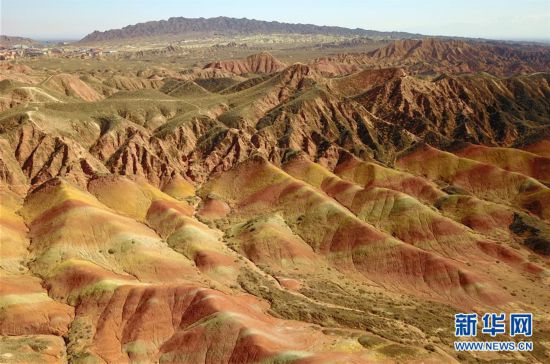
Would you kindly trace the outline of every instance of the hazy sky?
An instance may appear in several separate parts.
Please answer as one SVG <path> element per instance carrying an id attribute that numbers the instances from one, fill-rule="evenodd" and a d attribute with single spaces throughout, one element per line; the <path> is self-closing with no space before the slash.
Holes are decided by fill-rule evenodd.
<path id="1" fill-rule="evenodd" d="M 256 19 L 344 26 L 386 31 L 395 30 L 421 33 L 431 35 L 450 35 L 504 39 L 517 39 L 550 40 L 550 0 L 421 0 L 417 1 L 397 0 L 347 0 L 317 1 L 283 0 L 272 1 L 264 0 L 205 0 L 72 0 L 0 0 L 0 34 L 25 36 L 40 39 L 77 39 L 95 30 L 106 30 L 140 22 L 180 16 L 189 17 L 204 17 L 225 16 Z"/>

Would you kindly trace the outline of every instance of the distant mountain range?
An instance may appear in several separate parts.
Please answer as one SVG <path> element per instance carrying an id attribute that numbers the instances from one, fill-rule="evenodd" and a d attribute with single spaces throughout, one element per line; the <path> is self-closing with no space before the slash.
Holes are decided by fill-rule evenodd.
<path id="1" fill-rule="evenodd" d="M 321 26 L 310 24 L 303 24 L 285 23 L 274 21 L 263 21 L 244 18 L 240 19 L 227 17 L 203 18 L 194 18 L 174 17 L 167 20 L 153 21 L 127 26 L 123 28 L 104 31 L 96 31 L 84 37 L 80 42 L 85 43 L 143 37 L 150 37 L 166 35 L 188 35 L 206 33 L 224 32 L 224 34 L 254 34 L 271 33 L 294 34 L 314 34 L 348 36 L 359 36 L 378 37 L 392 39 L 414 38 L 422 35 L 403 32 L 384 32 L 357 28 L 353 29 L 335 26 Z"/>

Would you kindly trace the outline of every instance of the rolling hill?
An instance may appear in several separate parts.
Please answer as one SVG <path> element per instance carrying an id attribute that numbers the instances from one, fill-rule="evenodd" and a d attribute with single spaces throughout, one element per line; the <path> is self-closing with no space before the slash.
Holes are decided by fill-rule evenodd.
<path id="1" fill-rule="evenodd" d="M 251 51 L 245 57 L 210 59 L 189 69 L 176 62 L 156 64 L 128 59 L 81 61 L 76 69 L 33 67 L 38 61 L 2 64 L 0 76 L 0 361 L 18 362 L 181 363 L 284 363 L 493 362 L 544 363 L 549 362 L 550 272 L 550 78 L 547 49 L 525 50 L 505 45 L 426 39 L 394 41 L 372 52 L 339 54 L 300 62 L 283 62 L 275 54 Z M 456 353 L 453 322 L 456 312 L 532 312 L 534 316 L 533 352 Z M 222 19 L 198 21 L 197 31 L 215 31 L 216 23 L 251 32 L 283 25 Z M 149 35 L 148 25 L 142 25 L 112 33 L 96 34 L 87 40 Z M 177 20 L 150 24 L 150 32 L 188 31 L 192 21 Z M 310 31 L 310 26 L 295 26 L 292 31 Z"/>

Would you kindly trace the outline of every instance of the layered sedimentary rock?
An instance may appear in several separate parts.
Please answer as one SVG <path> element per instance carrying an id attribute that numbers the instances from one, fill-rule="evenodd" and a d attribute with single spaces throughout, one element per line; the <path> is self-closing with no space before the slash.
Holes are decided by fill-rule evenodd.
<path id="1" fill-rule="evenodd" d="M 252 55 L 245 60 L 213 62 L 204 68 L 187 70 L 163 68 L 94 70 L 84 74 L 50 74 L 15 65 L 1 67 L 0 162 L 0 361 L 25 362 L 294 362 L 452 362 L 456 360 L 513 360 L 509 355 L 457 357 L 452 347 L 454 312 L 508 312 L 520 310 L 535 313 L 535 351 L 512 358 L 521 362 L 548 362 L 547 337 L 550 232 L 548 74 L 499 75 L 540 69 L 543 52 L 520 62 L 524 50 L 499 51 L 488 45 L 426 40 L 399 42 L 366 55 L 346 55 L 287 66 L 266 54 Z M 494 75 L 438 73 L 486 70 L 471 63 L 476 56 L 483 64 L 501 56 Z M 434 64 L 428 73 L 422 71 L 428 61 Z"/>

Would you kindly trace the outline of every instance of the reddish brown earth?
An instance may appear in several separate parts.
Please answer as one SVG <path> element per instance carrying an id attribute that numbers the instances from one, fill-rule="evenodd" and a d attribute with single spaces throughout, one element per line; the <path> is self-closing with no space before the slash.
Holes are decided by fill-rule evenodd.
<path id="1" fill-rule="evenodd" d="M 548 48 L 450 40 L 399 40 L 370 53 L 340 55 L 287 65 L 266 53 L 183 70 L 178 65 L 147 68 L 107 68 L 101 60 L 90 71 L 37 70 L 21 64 L 0 64 L 0 300 L 0 362 L 197 363 L 259 363 L 494 362 L 545 363 L 549 361 L 550 273 L 550 126 Z M 533 353 L 456 354 L 453 315 L 458 312 L 533 312 L 534 318 Z"/>
<path id="2" fill-rule="evenodd" d="M 239 75 L 251 73 L 261 74 L 262 73 L 271 73 L 279 71 L 285 68 L 285 64 L 276 59 L 270 53 L 264 52 L 266 53 L 255 54 L 241 60 L 229 60 L 210 63 L 204 66 L 204 69 L 217 69 Z"/>
<path id="3" fill-rule="evenodd" d="M 339 54 L 327 57 L 328 60 L 344 63 L 360 65 L 393 66 L 406 66 L 416 73 L 461 73 L 484 72 L 499 76 L 505 76 L 523 73 L 546 72 L 549 66 L 550 50 L 546 47 L 527 45 L 506 45 L 495 42 L 469 42 L 461 40 L 430 38 L 424 38 L 419 40 L 411 39 L 397 40 L 384 47 L 365 53 Z"/>

